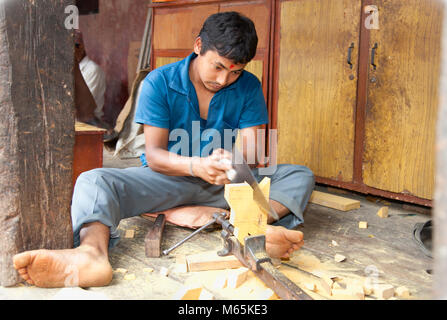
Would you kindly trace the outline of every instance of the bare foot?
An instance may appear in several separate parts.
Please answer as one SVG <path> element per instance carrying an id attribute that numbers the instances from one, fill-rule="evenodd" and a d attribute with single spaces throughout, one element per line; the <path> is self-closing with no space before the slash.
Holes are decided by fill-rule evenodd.
<path id="1" fill-rule="evenodd" d="M 144 214 L 148 216 L 155 217 L 159 214 L 165 214 L 167 222 L 180 226 L 189 228 L 194 229 L 200 228 L 211 220 L 214 213 L 219 212 L 223 212 L 227 213 L 228 218 L 231 212 L 220 208 L 209 207 L 203 206 L 184 206 L 170 209 L 162 212 Z"/>
<path id="2" fill-rule="evenodd" d="M 273 258 L 289 258 L 294 251 L 299 250 L 304 243 L 303 238 L 303 233 L 299 231 L 286 229 L 286 228 L 278 226 L 274 226 L 268 225 L 266 231 L 266 250 L 269 256 Z"/>
<path id="3" fill-rule="evenodd" d="M 72 287 L 76 286 L 83 287 L 94 287 L 107 285 L 111 282 L 113 275 L 113 271 L 107 256 L 102 255 L 98 250 L 90 246 L 84 245 L 74 249 L 60 250 L 41 250 L 29 251 L 15 255 L 13 258 L 13 263 L 14 267 L 25 281 L 32 285 L 45 288 L 68 287 Z"/>

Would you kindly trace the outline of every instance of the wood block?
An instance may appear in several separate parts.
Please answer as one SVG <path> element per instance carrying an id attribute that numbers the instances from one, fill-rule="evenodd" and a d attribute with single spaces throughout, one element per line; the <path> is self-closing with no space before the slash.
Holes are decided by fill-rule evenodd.
<path id="1" fill-rule="evenodd" d="M 253 189 L 246 183 L 239 184 L 227 184 L 225 187 L 225 192 L 224 196 L 231 209 L 230 222 L 235 228 L 234 234 L 243 245 L 246 236 L 260 235 L 264 234 L 267 226 L 267 214 L 263 212 L 253 199 Z M 266 177 L 259 184 L 259 186 L 266 199 L 269 199 L 270 185 L 270 179 Z"/>
<path id="2" fill-rule="evenodd" d="M 244 267 L 229 272 L 227 280 L 227 287 L 235 289 L 245 282 L 249 273 L 249 269 Z"/>
<path id="3" fill-rule="evenodd" d="M 150 228 L 147 233 L 145 239 L 145 251 L 146 257 L 161 257 L 161 245 L 162 237 L 166 222 L 166 217 L 163 213 L 157 216 L 157 217 L 154 223 Z"/>
<path id="4" fill-rule="evenodd" d="M 395 290 L 393 286 L 388 284 L 381 284 L 377 286 L 377 287 L 374 291 L 375 295 L 380 299 L 388 299 L 394 296 Z"/>
<path id="5" fill-rule="evenodd" d="M 210 252 L 205 252 L 187 256 L 186 259 L 189 273 L 190 272 L 198 271 L 215 270 L 232 269 L 237 268 L 244 267 L 240 261 L 233 255 L 222 257 L 218 256 L 216 251 L 208 251 Z"/>
<path id="6" fill-rule="evenodd" d="M 343 211 L 348 211 L 360 208 L 360 201 L 351 199 L 330 194 L 317 191 L 313 191 L 309 202 L 320 205 Z"/>
<path id="7" fill-rule="evenodd" d="M 129 230 L 126 230 L 125 233 L 125 238 L 134 238 L 135 234 L 135 230 L 131 230 L 133 229 Z"/>
<path id="8" fill-rule="evenodd" d="M 336 262 L 341 262 L 347 259 L 346 258 L 346 257 L 340 254 L 335 254 L 334 259 Z"/>
<path id="9" fill-rule="evenodd" d="M 203 288 L 199 286 L 195 287 L 185 286 L 180 289 L 180 290 L 176 292 L 172 298 L 174 300 L 199 300 L 200 296 L 202 292 Z"/>
<path id="10" fill-rule="evenodd" d="M 378 216 L 382 218 L 387 218 L 388 216 L 388 214 L 389 208 L 385 206 L 385 207 L 380 208 L 378 212 L 377 213 Z"/>
<path id="11" fill-rule="evenodd" d="M 365 221 L 360 221 L 359 224 L 359 228 L 362 229 L 367 229 L 368 227 L 368 223 Z"/>
<path id="12" fill-rule="evenodd" d="M 395 292 L 398 297 L 405 298 L 410 298 L 410 292 L 408 288 L 404 286 L 399 286 L 401 287 L 396 288 Z"/>

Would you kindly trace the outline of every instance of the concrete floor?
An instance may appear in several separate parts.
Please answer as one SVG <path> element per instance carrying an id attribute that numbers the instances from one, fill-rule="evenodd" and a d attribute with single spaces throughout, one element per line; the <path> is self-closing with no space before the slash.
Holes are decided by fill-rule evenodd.
<path id="1" fill-rule="evenodd" d="M 318 264 L 318 268 L 328 270 L 346 279 L 364 279 L 367 268 L 372 266 L 376 268 L 381 281 L 396 286 L 404 285 L 410 288 L 414 299 L 431 299 L 431 275 L 425 271 L 430 270 L 432 261 L 421 253 L 411 239 L 411 229 L 415 223 L 429 220 L 429 210 L 418 206 L 410 207 L 400 203 L 324 187 L 317 186 L 318 190 L 337 194 L 361 201 L 361 209 L 345 212 L 310 204 L 305 214 L 306 222 L 299 228 L 305 233 L 306 245 L 278 268 L 297 284 L 302 285 L 306 275 L 301 272 L 311 265 Z M 267 288 L 260 280 L 252 275 L 244 290 L 234 291 L 228 289 L 213 291 L 211 280 L 216 276 L 216 272 L 184 272 L 176 261 L 186 255 L 207 250 L 219 250 L 222 245 L 219 231 L 202 233 L 174 251 L 170 255 L 159 258 L 146 258 L 144 252 L 144 238 L 148 229 L 152 225 L 152 221 L 138 217 L 121 221 L 120 228 L 124 234 L 125 230 L 135 230 L 135 236 L 130 239 L 122 239 L 118 246 L 110 250 L 110 261 L 115 272 L 112 282 L 108 287 L 83 289 L 77 288 L 55 289 L 43 289 L 25 284 L 20 284 L 12 288 L 0 288 L 0 299 L 46 300 L 51 299 L 103 299 L 124 300 L 128 299 L 147 300 L 169 300 L 184 284 L 201 282 L 218 299 L 257 299 L 252 293 Z M 174 226 L 167 226 L 164 233 L 162 247 L 166 248 L 186 237 L 192 231 Z M 104 167 L 122 168 L 140 165 L 139 159 L 116 160 L 109 152 L 104 151 Z M 390 206 L 390 219 L 381 219 L 376 216 L 377 210 L 384 205 Z M 334 264 L 333 253 L 343 253 L 348 259 L 342 264 Z M 365 231 L 359 231 L 357 226 L 360 219 L 369 221 L 370 227 Z M 330 299 L 333 297 L 307 292 L 315 299 Z M 163 276 L 159 272 L 163 267 L 170 270 L 169 276 Z M 336 248 L 331 246 L 331 240 L 335 240 L 341 245 Z M 367 299 L 376 299 L 373 295 Z"/>

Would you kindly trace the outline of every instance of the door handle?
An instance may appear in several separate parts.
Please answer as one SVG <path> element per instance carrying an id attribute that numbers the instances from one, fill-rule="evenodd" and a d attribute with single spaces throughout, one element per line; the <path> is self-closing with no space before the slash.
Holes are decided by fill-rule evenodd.
<path id="1" fill-rule="evenodd" d="M 372 47 L 371 58 L 371 65 L 372 65 L 374 70 L 376 70 L 377 66 L 375 63 L 375 58 L 377 48 L 378 50 L 378 45 L 376 42 L 373 48 Z"/>
<path id="2" fill-rule="evenodd" d="M 350 47 L 348 49 L 347 63 L 349 64 L 351 69 L 353 68 L 352 59 L 352 51 L 354 48 L 354 43 L 351 43 Z"/>

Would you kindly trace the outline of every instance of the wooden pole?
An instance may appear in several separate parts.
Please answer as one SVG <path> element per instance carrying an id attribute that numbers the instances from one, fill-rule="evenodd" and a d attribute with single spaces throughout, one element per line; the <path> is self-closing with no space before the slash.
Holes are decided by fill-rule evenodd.
<path id="1" fill-rule="evenodd" d="M 437 0 L 444 2 L 444 24 L 442 36 L 442 43 L 441 66 L 442 64 L 440 87 L 440 99 L 436 145 L 437 153 L 436 185 L 435 190 L 434 213 L 434 222 L 433 220 L 434 230 L 433 240 L 434 246 L 434 266 L 433 287 L 434 299 L 447 299 L 447 0 Z"/>
<path id="2" fill-rule="evenodd" d="M 41 0 L 37 1 L 17 0 L 0 0 L 0 240 L 0 286 L 13 286 L 20 280 L 12 265 L 12 256 L 20 252 L 36 249 L 59 249 L 72 247 L 72 230 L 70 214 L 70 205 L 72 190 L 72 170 L 75 120 L 73 67 L 74 63 L 74 44 L 71 30 L 66 30 L 65 23 L 67 15 L 65 11 L 66 7 L 74 4 L 74 0 Z"/>

